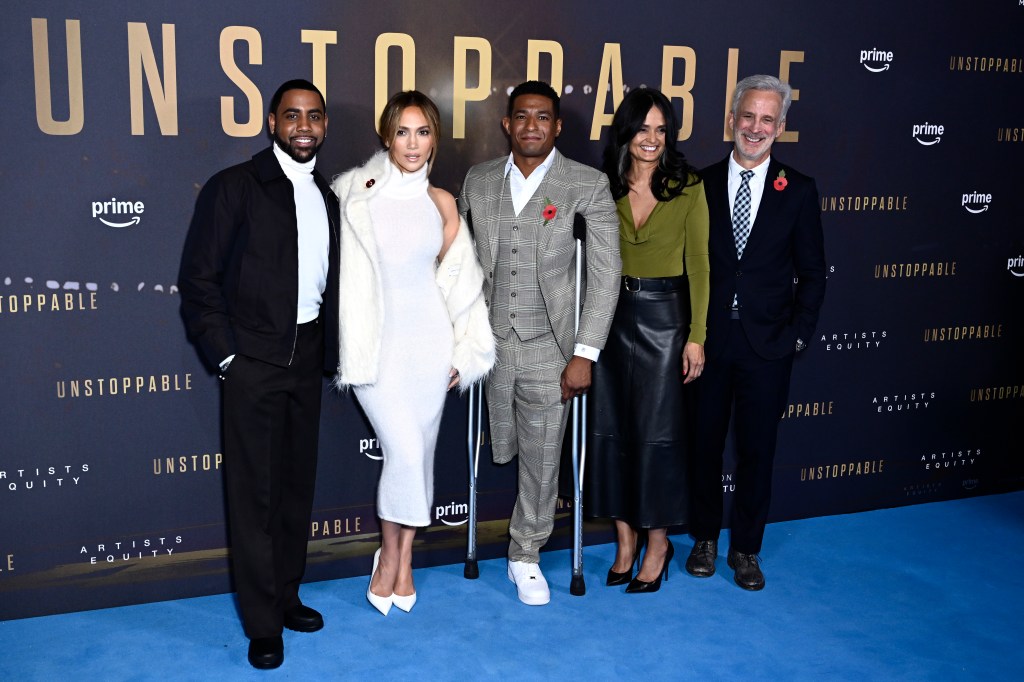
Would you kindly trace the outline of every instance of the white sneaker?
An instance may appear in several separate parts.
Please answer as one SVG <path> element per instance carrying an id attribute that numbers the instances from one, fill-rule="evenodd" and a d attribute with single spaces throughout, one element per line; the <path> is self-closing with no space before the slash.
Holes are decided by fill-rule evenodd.
<path id="1" fill-rule="evenodd" d="M 540 569 L 539 564 L 516 561 L 509 561 L 507 574 L 510 581 L 516 584 L 520 601 L 528 605 L 544 605 L 550 602 L 550 592 L 547 582 Z"/>

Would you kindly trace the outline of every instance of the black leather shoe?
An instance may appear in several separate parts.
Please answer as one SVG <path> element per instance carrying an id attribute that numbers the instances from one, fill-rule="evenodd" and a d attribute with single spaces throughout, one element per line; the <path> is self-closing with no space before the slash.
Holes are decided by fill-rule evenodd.
<path id="1" fill-rule="evenodd" d="M 323 618 L 320 613 L 309 607 L 304 605 L 299 605 L 285 611 L 284 616 L 284 627 L 291 630 L 301 632 L 314 632 L 320 630 L 324 625 Z"/>
<path id="2" fill-rule="evenodd" d="M 715 561 L 717 557 L 717 540 L 700 540 L 695 543 L 686 562 L 685 567 L 688 573 L 696 577 L 703 578 L 714 576 L 715 571 Z"/>
<path id="3" fill-rule="evenodd" d="M 283 651 L 283 641 L 281 636 L 258 638 L 249 640 L 248 659 L 251 665 L 258 669 L 271 669 L 279 667 L 282 663 L 284 658 Z"/>
<path id="4" fill-rule="evenodd" d="M 744 589 L 754 591 L 763 589 L 765 585 L 765 580 L 762 572 L 759 567 L 758 557 L 754 554 L 743 554 L 730 549 L 727 560 L 729 567 L 735 571 L 734 576 L 735 583 Z"/>
<path id="5" fill-rule="evenodd" d="M 627 593 L 649 593 L 659 591 L 662 579 L 667 580 L 668 571 L 669 565 L 674 555 L 674 547 L 670 541 L 668 541 L 668 548 L 663 563 L 662 570 L 654 581 L 646 582 L 634 577 L 630 582 L 625 591 Z"/>

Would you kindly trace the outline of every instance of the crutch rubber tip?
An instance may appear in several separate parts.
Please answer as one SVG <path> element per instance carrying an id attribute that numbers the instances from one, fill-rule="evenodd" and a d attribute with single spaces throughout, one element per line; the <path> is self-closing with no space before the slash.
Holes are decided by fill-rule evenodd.
<path id="1" fill-rule="evenodd" d="M 573 576 L 571 581 L 570 590 L 570 594 L 574 596 L 584 596 L 586 592 L 585 580 L 583 574 L 578 576 Z"/>
<path id="2" fill-rule="evenodd" d="M 464 568 L 464 578 L 469 579 L 475 579 L 479 578 L 479 569 L 477 560 L 466 560 Z"/>

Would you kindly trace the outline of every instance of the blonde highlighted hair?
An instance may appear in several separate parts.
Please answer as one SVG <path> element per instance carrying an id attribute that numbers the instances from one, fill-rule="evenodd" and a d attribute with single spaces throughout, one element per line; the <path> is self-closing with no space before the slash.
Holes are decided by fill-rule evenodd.
<path id="1" fill-rule="evenodd" d="M 430 98 L 421 92 L 416 90 L 398 92 L 388 100 L 380 116 L 378 127 L 380 139 L 386 147 L 390 147 L 396 138 L 402 113 L 406 108 L 413 107 L 419 108 L 427 122 L 433 141 L 433 146 L 428 164 L 432 168 L 437 156 L 438 145 L 440 141 L 440 116 L 438 108 Z"/>

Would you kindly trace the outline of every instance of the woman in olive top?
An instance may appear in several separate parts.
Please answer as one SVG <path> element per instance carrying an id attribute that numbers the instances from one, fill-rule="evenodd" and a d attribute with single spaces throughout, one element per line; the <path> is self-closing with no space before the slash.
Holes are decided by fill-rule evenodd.
<path id="1" fill-rule="evenodd" d="M 614 518 L 618 542 L 616 559 L 608 573 L 607 585 L 629 584 L 625 592 L 656 592 L 674 553 L 666 527 L 687 522 L 687 429 L 683 385 L 698 378 L 703 368 L 709 286 L 708 211 L 702 182 L 675 147 L 678 125 L 668 99 L 659 91 L 642 87 L 628 93 L 614 115 L 604 168 L 617 203 L 623 273 L 621 293 L 609 337 L 595 367 L 591 391 L 584 508 L 588 515 Z M 640 553 L 642 528 L 647 532 L 646 552 L 636 577 L 632 572 Z"/>

